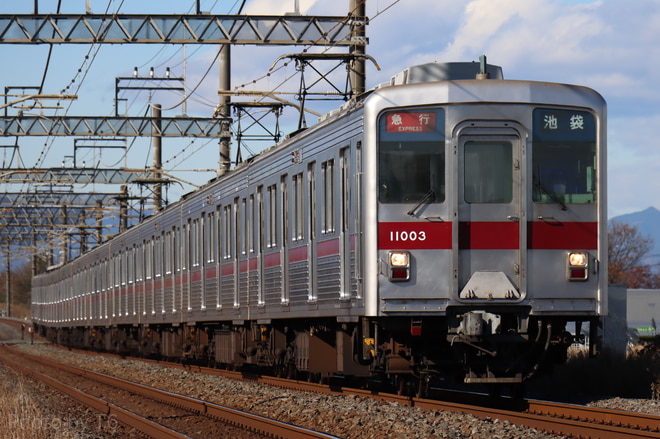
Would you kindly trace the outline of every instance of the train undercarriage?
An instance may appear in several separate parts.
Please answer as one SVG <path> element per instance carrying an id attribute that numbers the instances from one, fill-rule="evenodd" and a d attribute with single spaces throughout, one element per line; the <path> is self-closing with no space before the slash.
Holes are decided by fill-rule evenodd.
<path id="1" fill-rule="evenodd" d="M 281 321 L 243 321 L 168 325 L 122 325 L 107 327 L 76 327 L 70 328 L 38 327 L 38 332 L 50 341 L 68 347 L 194 364 L 236 370 L 249 370 L 277 376 L 323 382 L 340 377 L 358 381 L 364 386 L 385 386 L 400 393 L 420 395 L 433 383 L 458 383 L 517 386 L 530 379 L 534 374 L 551 369 L 551 365 L 565 362 L 569 345 L 586 342 L 583 337 L 573 335 L 566 330 L 567 320 L 563 318 L 524 318 L 510 314 L 506 319 L 494 319 L 495 314 L 477 311 L 461 311 L 450 317 L 433 317 L 417 318 L 403 317 L 380 319 L 361 318 L 356 321 L 339 322 L 335 319 L 305 319 Z M 589 351 L 595 354 L 598 328 L 598 319 L 584 319 L 589 326 Z M 578 335 L 582 324 L 577 322 Z"/>

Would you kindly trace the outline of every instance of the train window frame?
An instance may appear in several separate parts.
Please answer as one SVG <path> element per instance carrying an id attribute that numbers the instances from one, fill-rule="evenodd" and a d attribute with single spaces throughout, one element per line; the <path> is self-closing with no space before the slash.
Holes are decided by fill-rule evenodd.
<path id="1" fill-rule="evenodd" d="M 575 109 L 538 107 L 533 110 L 532 157 L 532 201 L 538 204 L 559 204 L 564 210 L 566 204 L 590 204 L 598 201 L 598 140 L 596 115 L 589 111 Z"/>
<path id="2" fill-rule="evenodd" d="M 288 233 L 289 229 L 289 217 L 290 209 L 288 191 L 288 174 L 285 174 L 280 177 L 279 191 L 280 203 L 281 208 L 278 215 L 276 215 L 276 221 L 279 221 L 279 226 L 277 230 L 277 234 L 282 237 L 282 246 L 285 247 L 289 244 L 289 237 Z"/>
<path id="3" fill-rule="evenodd" d="M 321 167 L 323 195 L 321 221 L 321 233 L 324 235 L 334 234 L 335 230 L 335 173 L 334 158 L 321 162 Z"/>
<path id="4" fill-rule="evenodd" d="M 172 275 L 174 263 L 173 265 L 172 254 L 173 249 L 172 238 L 172 231 L 167 231 L 164 235 L 163 259 L 164 263 L 164 276 Z"/>
<path id="5" fill-rule="evenodd" d="M 267 230 L 266 243 L 266 248 L 276 248 L 278 243 L 277 236 L 277 184 L 267 186 L 267 220 L 268 224 L 266 230 Z"/>
<path id="6" fill-rule="evenodd" d="M 311 241 L 316 239 L 317 206 L 316 177 L 316 161 L 312 161 L 308 163 L 307 172 L 308 198 L 309 204 L 309 233 Z"/>
<path id="7" fill-rule="evenodd" d="M 292 175 L 293 209 L 292 222 L 292 242 L 298 242 L 304 240 L 304 184 L 303 173 L 301 172 L 296 174 Z"/>
<path id="8" fill-rule="evenodd" d="M 232 255 L 231 237 L 233 236 L 231 228 L 232 220 L 231 218 L 232 214 L 231 210 L 231 205 L 230 204 L 223 206 L 223 237 L 222 241 L 223 245 L 223 252 L 222 256 L 223 260 L 227 260 L 231 259 Z"/>
<path id="9" fill-rule="evenodd" d="M 255 208 L 255 196 L 253 193 L 248 196 L 248 217 L 249 233 L 247 239 L 248 254 L 253 255 L 255 252 L 256 215 Z"/>
<path id="10" fill-rule="evenodd" d="M 160 235 L 156 235 L 154 238 L 154 278 L 158 278 L 162 277 L 163 273 L 162 265 L 163 257 L 162 241 Z"/>
<path id="11" fill-rule="evenodd" d="M 204 240 L 205 244 L 205 257 L 206 263 L 211 264 L 215 262 L 216 256 L 217 223 L 216 218 L 216 212 L 209 212 L 206 218 L 206 223 L 208 223 L 205 227 L 206 236 Z"/>
<path id="12" fill-rule="evenodd" d="M 378 180 L 378 201 L 382 204 L 415 204 L 423 200 L 431 204 L 445 203 L 448 173 L 448 160 L 445 141 L 445 109 L 441 107 L 423 108 L 389 109 L 380 114 L 378 120 L 377 158 Z M 426 167 L 427 172 L 421 172 Z"/>
<path id="13" fill-rule="evenodd" d="M 240 254 L 243 256 L 247 255 L 249 250 L 249 235 L 250 235 L 248 203 L 246 197 L 242 197 L 240 202 L 239 219 L 241 225 L 242 233 L 239 240 L 240 242 Z"/>
<path id="14" fill-rule="evenodd" d="M 191 262 L 191 266 L 193 269 L 197 268 L 201 265 L 201 261 L 200 254 L 201 247 L 200 230 L 201 232 L 200 218 L 193 218 L 191 226 L 190 252 Z"/>
<path id="15" fill-rule="evenodd" d="M 257 253 L 261 254 L 263 252 L 265 239 L 265 226 L 264 222 L 265 218 L 265 210 L 264 189 L 263 185 L 259 185 L 256 190 L 256 214 L 258 215 L 258 219 L 254 222 L 257 224 L 256 229 L 256 249 Z"/>
<path id="16" fill-rule="evenodd" d="M 349 182 L 350 174 L 350 145 L 340 149 L 340 157 L 339 161 L 340 167 L 340 186 L 339 191 L 341 199 L 340 209 L 341 211 L 341 232 L 347 232 L 349 228 L 350 197 L 350 180 Z"/>
<path id="17" fill-rule="evenodd" d="M 463 197 L 465 202 L 469 204 L 508 204 L 513 201 L 514 185 L 513 165 L 514 159 L 513 145 L 510 141 L 502 140 L 471 140 L 465 142 L 463 149 Z M 472 181 L 477 181 L 480 186 L 469 185 Z M 487 189 L 488 193 L 484 193 L 483 189 Z M 485 153 L 489 156 L 484 157 Z"/>
<path id="18" fill-rule="evenodd" d="M 153 242 L 151 238 L 147 240 L 143 241 L 144 254 L 145 268 L 145 280 L 149 281 L 153 279 Z"/>

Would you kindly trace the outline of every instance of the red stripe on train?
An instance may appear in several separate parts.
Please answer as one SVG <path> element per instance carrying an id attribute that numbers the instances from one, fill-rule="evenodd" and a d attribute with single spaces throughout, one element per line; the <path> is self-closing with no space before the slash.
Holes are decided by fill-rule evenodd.
<path id="1" fill-rule="evenodd" d="M 428 222 L 422 223 L 414 222 L 380 222 L 378 225 L 378 249 L 452 249 L 452 224 L 449 222 Z"/>
<path id="2" fill-rule="evenodd" d="M 338 238 L 330 240 L 327 241 L 319 242 L 317 248 L 317 256 L 322 257 L 334 255 L 338 255 L 340 252 L 340 242 Z"/>
<path id="3" fill-rule="evenodd" d="M 479 250 L 486 249 L 520 249 L 519 228 L 519 223 L 515 222 L 461 222 L 459 225 L 459 249 L 466 249 Z"/>
<path id="4" fill-rule="evenodd" d="M 289 250 L 289 262 L 293 263 L 294 262 L 299 262 L 307 259 L 307 248 L 308 247 L 304 246 L 303 247 L 293 248 Z"/>
<path id="5" fill-rule="evenodd" d="M 452 249 L 452 224 L 448 222 L 438 223 L 381 222 L 378 227 L 378 249 L 407 249 L 411 250 L 428 249 Z M 528 249 L 579 249 L 592 250 L 598 248 L 598 222 L 561 222 L 528 222 L 527 227 Z M 468 250 L 499 249 L 520 249 L 520 224 L 516 222 L 460 222 L 458 232 L 459 248 Z"/>
<path id="6" fill-rule="evenodd" d="M 534 222 L 528 223 L 528 247 L 534 249 L 573 249 L 594 250 L 598 248 L 598 222 L 557 222 Z"/>

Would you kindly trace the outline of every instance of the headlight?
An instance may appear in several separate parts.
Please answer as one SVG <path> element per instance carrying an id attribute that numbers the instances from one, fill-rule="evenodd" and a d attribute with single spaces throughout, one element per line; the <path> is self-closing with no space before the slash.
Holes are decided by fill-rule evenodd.
<path id="1" fill-rule="evenodd" d="M 588 256 L 586 253 L 582 252 L 579 252 L 575 253 L 570 253 L 569 256 L 569 266 L 583 267 L 587 266 L 588 262 Z"/>
<path id="2" fill-rule="evenodd" d="M 410 280 L 410 254 L 406 251 L 389 251 L 389 256 L 388 279 L 393 282 L 401 282 Z"/>
<path id="3" fill-rule="evenodd" d="M 568 254 L 567 263 L 567 279 L 570 281 L 586 281 L 588 278 L 588 265 L 589 257 L 588 253 L 584 252 L 572 252 Z"/>
<path id="4" fill-rule="evenodd" d="M 402 251 L 393 251 L 389 253 L 390 265 L 393 267 L 405 267 L 409 266 L 409 253 Z"/>

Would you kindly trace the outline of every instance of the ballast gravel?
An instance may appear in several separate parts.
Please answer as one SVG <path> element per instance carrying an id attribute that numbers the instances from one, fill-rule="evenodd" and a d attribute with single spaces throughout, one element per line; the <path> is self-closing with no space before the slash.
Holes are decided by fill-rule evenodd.
<path id="1" fill-rule="evenodd" d="M 564 437 L 516 425 L 496 419 L 483 419 L 455 412 L 434 412 L 395 403 L 379 401 L 356 396 L 315 394 L 310 392 L 291 391 L 260 384 L 217 377 L 135 360 L 87 355 L 69 351 L 47 344 L 24 344 L 17 347 L 28 352 L 163 389 L 287 422 L 346 439 L 415 438 L 528 439 Z M 660 401 L 616 399 L 598 401 L 596 405 L 632 411 L 660 414 Z"/>

